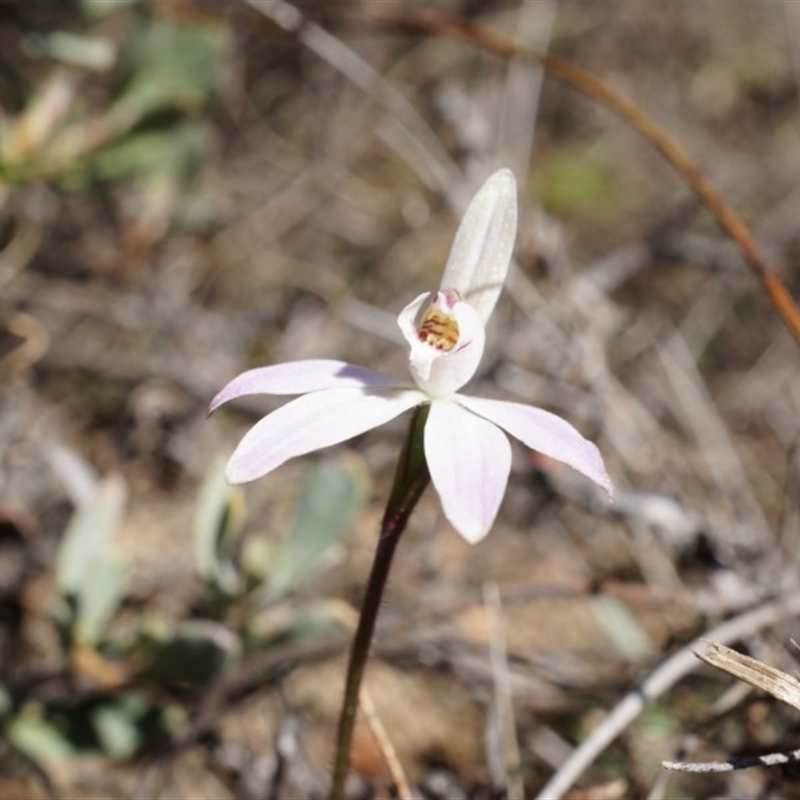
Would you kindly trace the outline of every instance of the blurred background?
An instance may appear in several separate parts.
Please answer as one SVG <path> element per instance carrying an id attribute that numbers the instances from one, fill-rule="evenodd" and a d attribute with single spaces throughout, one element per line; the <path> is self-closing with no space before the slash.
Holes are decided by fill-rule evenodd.
<path id="1" fill-rule="evenodd" d="M 232 376 L 249 367 L 308 357 L 333 357 L 403 375 L 407 366 L 395 315 L 415 295 L 436 287 L 462 209 L 489 172 L 512 167 L 520 188 L 520 227 L 511 277 L 490 326 L 486 355 L 471 392 L 543 406 L 565 417 L 599 445 L 618 493 L 611 508 L 579 477 L 515 443 L 511 482 L 495 528 L 482 544 L 470 547 L 445 523 L 433 492 L 426 493 L 399 548 L 366 680 L 377 714 L 416 793 L 427 798 L 532 797 L 636 683 L 694 637 L 768 599 L 798 592 L 800 353 L 734 248 L 662 157 L 616 116 L 529 64 L 488 54 L 470 43 L 405 31 L 401 20 L 424 6 L 411 0 L 282 3 L 184 0 L 6 0 L 0 11 L 0 798 L 322 798 L 326 790 L 346 653 L 406 421 L 401 420 L 346 444 L 293 462 L 246 488 L 226 488 L 221 470 L 243 432 L 281 399 L 249 398 L 205 419 L 207 402 Z M 800 7 L 797 3 L 441 0 L 424 8 L 487 26 L 511 40 L 554 52 L 595 73 L 661 122 L 750 224 L 770 263 L 796 295 L 800 286 Z M 655 699 L 582 776 L 571 797 L 643 797 L 651 790 L 663 758 L 717 759 L 799 747 L 798 714 L 698 664 L 689 676 Z M 798 770 L 790 766 L 713 777 L 671 777 L 652 797 L 800 797 Z M 355 737 L 353 797 L 390 796 L 385 749 L 365 724 Z M 739 650 L 795 673 L 797 624 L 790 619 L 736 641 Z"/>

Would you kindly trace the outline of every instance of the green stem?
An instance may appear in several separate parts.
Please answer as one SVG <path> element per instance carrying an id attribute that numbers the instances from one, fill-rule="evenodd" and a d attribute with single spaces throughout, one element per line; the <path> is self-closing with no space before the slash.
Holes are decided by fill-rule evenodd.
<path id="1" fill-rule="evenodd" d="M 361 684 L 378 613 L 395 550 L 412 511 L 430 480 L 424 455 L 423 432 L 430 405 L 424 404 L 415 410 L 407 438 L 397 466 L 393 487 L 382 521 L 380 535 L 366 589 L 356 632 L 352 643 L 346 677 L 343 703 L 339 719 L 331 794 L 331 800 L 343 800 Z"/>

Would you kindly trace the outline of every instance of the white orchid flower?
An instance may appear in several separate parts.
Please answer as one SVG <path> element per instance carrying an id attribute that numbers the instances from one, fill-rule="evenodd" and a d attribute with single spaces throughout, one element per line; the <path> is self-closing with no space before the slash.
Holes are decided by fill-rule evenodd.
<path id="1" fill-rule="evenodd" d="M 413 383 L 362 367 L 327 359 L 294 361 L 245 371 L 225 386 L 210 403 L 209 414 L 228 401 L 250 394 L 302 395 L 261 419 L 242 439 L 228 462 L 226 475 L 230 483 L 245 483 L 267 474 L 289 459 L 347 440 L 389 421 L 419 404 L 431 404 L 424 431 L 424 450 L 429 473 L 449 523 L 469 542 L 476 543 L 489 533 L 507 486 L 512 458 L 507 433 L 529 447 L 578 471 L 611 494 L 612 487 L 598 449 L 566 421 L 547 411 L 524 404 L 466 396 L 458 391 L 472 378 L 482 357 L 485 340 L 485 325 L 495 305 L 508 270 L 517 228 L 516 180 L 508 169 L 493 173 L 473 199 L 460 223 L 438 292 L 420 295 L 401 311 L 397 321 L 410 349 L 409 366 Z"/>

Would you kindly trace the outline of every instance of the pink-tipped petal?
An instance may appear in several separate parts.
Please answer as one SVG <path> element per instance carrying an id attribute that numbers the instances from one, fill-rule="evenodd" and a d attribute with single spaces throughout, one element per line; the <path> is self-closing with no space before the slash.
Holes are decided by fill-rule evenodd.
<path id="1" fill-rule="evenodd" d="M 327 359 L 311 359 L 284 363 L 248 370 L 233 378 L 211 401 L 208 411 L 209 415 L 221 405 L 239 397 L 252 394 L 302 394 L 326 389 L 351 387 L 380 388 L 401 387 L 408 384 L 400 379 L 342 361 Z"/>
<path id="2" fill-rule="evenodd" d="M 312 392 L 294 400 L 276 410 L 261 420 L 244 436 L 228 462 L 226 476 L 230 483 L 244 483 L 265 475 L 289 459 L 344 441 L 387 422 L 426 399 L 418 390 L 374 392 L 361 389 L 337 388 Z"/>
<path id="3" fill-rule="evenodd" d="M 425 454 L 432 482 L 440 497 L 445 516 L 457 531 L 471 544 L 480 541 L 490 530 L 505 492 L 511 463 L 511 449 L 505 434 L 492 424 L 448 400 L 434 400 L 425 427 Z"/>
<path id="4" fill-rule="evenodd" d="M 478 312 L 485 324 L 493 310 L 507 274 L 516 236 L 517 224 L 517 195 L 516 182 L 512 172 L 507 169 L 501 169 L 490 176 L 468 206 L 457 231 L 442 279 L 441 289 L 457 289 Z"/>
<path id="5" fill-rule="evenodd" d="M 461 405 L 500 427 L 532 449 L 571 467 L 593 481 L 612 497 L 613 487 L 605 468 L 601 454 L 595 445 L 580 434 L 574 427 L 558 416 L 542 409 L 516 403 L 457 395 L 455 399 Z"/>

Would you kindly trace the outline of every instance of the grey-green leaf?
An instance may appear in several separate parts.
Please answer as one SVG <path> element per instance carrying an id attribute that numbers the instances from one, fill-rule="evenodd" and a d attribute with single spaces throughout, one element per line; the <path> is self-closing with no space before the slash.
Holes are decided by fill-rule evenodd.
<path id="1" fill-rule="evenodd" d="M 92 497 L 75 512 L 67 527 L 58 556 L 57 569 L 57 584 L 64 595 L 77 597 L 84 586 L 96 560 L 122 519 L 126 496 L 126 484 L 119 475 L 111 475 L 99 481 Z"/>
<path id="2" fill-rule="evenodd" d="M 127 567 L 123 562 L 111 555 L 100 552 L 87 571 L 86 579 L 79 591 L 77 610 L 78 637 L 84 642 L 95 645 L 100 639 L 110 619 L 116 611 L 124 596 L 127 573 Z"/>
<path id="3" fill-rule="evenodd" d="M 291 590 L 309 571 L 322 553 L 349 527 L 368 496 L 369 484 L 368 477 L 359 460 L 345 457 L 336 461 L 322 461 L 315 466 L 302 487 L 295 518 L 289 532 L 276 551 L 265 591 L 265 600 L 271 601 Z"/>
<path id="4" fill-rule="evenodd" d="M 215 461 L 207 474 L 199 492 L 194 525 L 194 549 L 196 570 L 200 578 L 227 594 L 234 593 L 239 586 L 239 578 L 230 557 L 238 520 L 237 501 L 241 499 L 237 488 L 228 486 L 225 479 L 225 460 L 220 458 Z"/>

